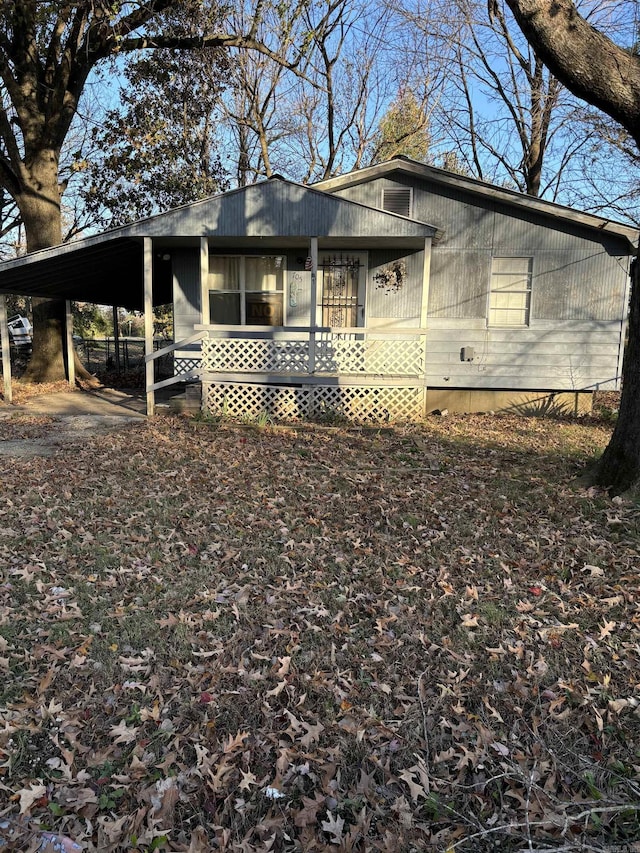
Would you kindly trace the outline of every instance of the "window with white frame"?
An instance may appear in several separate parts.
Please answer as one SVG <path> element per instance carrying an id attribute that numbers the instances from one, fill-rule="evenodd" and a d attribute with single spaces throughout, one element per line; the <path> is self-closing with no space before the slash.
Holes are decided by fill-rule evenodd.
<path id="1" fill-rule="evenodd" d="M 210 319 L 211 324 L 238 325 L 269 325 L 280 326 L 284 324 L 284 300 L 285 260 L 284 256 L 234 256 L 210 254 L 209 259 L 209 273 L 208 280 Z"/>
<path id="2" fill-rule="evenodd" d="M 488 322 L 490 326 L 522 327 L 529 326 L 532 279 L 532 257 L 493 257 L 492 262 Z"/>

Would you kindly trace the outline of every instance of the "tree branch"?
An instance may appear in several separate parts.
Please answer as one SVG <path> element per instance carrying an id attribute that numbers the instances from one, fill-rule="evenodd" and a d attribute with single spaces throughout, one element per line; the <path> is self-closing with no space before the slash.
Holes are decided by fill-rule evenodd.
<path id="1" fill-rule="evenodd" d="M 592 26 L 579 14 L 571 0 L 506 0 L 525 35 L 547 66 L 574 94 L 606 112 L 627 129 L 640 142 L 640 58 L 623 49 Z"/>
<path id="2" fill-rule="evenodd" d="M 238 48 L 256 51 L 281 65 L 285 68 L 303 76 L 297 69 L 302 58 L 302 54 L 293 62 L 288 61 L 279 53 L 271 49 L 262 42 L 248 35 L 219 34 L 188 37 L 174 36 L 147 36 L 125 39 L 119 45 L 119 52 L 130 52 L 145 49 L 157 49 L 161 48 L 177 50 L 190 50 L 210 48 Z"/>

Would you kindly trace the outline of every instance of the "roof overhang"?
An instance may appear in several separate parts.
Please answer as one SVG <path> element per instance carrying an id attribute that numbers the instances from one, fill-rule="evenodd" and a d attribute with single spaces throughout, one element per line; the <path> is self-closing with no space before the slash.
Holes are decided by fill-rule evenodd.
<path id="1" fill-rule="evenodd" d="M 110 240 L 90 239 L 67 244 L 28 255 L 0 265 L 0 292 L 55 299 L 74 300 L 116 305 L 132 309 L 141 309 L 143 305 L 143 240 L 134 238 L 116 237 Z M 154 304 L 162 304 L 171 300 L 171 266 L 162 262 L 162 257 L 154 254 Z"/>

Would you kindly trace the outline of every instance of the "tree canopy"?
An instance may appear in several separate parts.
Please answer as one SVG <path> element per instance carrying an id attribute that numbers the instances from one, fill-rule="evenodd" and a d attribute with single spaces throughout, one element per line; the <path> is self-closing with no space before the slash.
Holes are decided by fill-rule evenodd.
<path id="1" fill-rule="evenodd" d="M 119 225 L 208 196 L 229 186 L 215 141 L 214 128 L 219 120 L 218 100 L 227 66 L 224 55 L 217 50 L 206 49 L 185 55 L 170 51 L 158 51 L 154 56 L 138 59 L 128 64 L 124 72 L 125 82 L 121 89 L 119 107 L 109 110 L 100 125 L 92 132 L 96 156 L 90 161 L 81 156 L 77 167 L 86 169 L 89 181 L 82 190 L 86 206 L 98 221 L 112 225 Z"/>

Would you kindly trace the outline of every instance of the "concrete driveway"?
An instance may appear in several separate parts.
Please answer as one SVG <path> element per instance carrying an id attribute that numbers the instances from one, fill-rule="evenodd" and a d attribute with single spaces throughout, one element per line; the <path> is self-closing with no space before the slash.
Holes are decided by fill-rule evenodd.
<path id="1" fill-rule="evenodd" d="M 7 405 L 0 403 L 0 422 L 6 425 L 0 437 L 0 456 L 19 457 L 51 456 L 78 443 L 84 442 L 88 436 L 141 424 L 145 422 L 146 398 L 141 391 L 119 391 L 112 389 L 102 388 L 92 391 L 56 392 L 37 396 L 20 405 Z M 21 417 L 39 416 L 49 419 L 36 436 L 26 438 L 20 435 L 20 429 L 14 434 L 13 425 L 19 426 Z"/>

